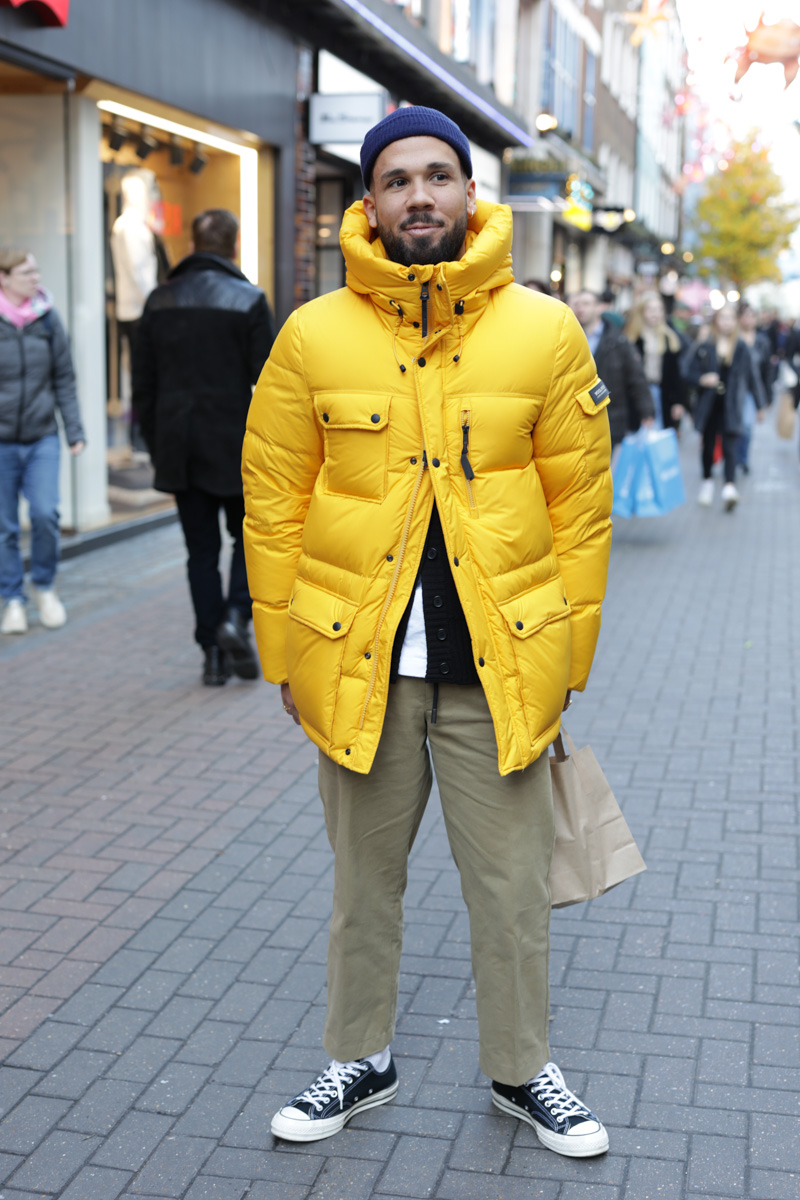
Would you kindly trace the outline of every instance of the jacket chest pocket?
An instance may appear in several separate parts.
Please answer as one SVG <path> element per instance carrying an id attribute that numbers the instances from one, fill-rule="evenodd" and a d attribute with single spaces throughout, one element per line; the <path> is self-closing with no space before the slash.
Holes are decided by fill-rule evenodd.
<path id="1" fill-rule="evenodd" d="M 377 393 L 318 393 L 314 398 L 315 412 L 324 436 L 324 490 L 330 494 L 347 496 L 378 503 L 382 502 L 387 492 L 389 443 L 389 419 L 390 397 Z"/>

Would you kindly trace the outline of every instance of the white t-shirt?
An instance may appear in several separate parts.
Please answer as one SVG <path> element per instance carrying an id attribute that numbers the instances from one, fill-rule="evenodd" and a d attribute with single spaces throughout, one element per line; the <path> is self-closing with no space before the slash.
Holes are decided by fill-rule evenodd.
<path id="1" fill-rule="evenodd" d="M 417 580 L 411 610 L 399 661 L 398 673 L 402 676 L 408 676 L 425 679 L 427 670 L 427 644 L 423 606 L 421 581 Z"/>

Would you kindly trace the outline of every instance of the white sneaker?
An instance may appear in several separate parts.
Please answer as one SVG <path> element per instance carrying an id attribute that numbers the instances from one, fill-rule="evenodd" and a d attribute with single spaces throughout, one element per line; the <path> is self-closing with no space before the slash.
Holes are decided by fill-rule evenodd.
<path id="1" fill-rule="evenodd" d="M 19 599 L 11 599 L 6 603 L 0 627 L 1 634 L 23 634 L 29 630 L 24 602 Z"/>
<path id="2" fill-rule="evenodd" d="M 53 629 L 60 628 L 66 623 L 67 617 L 66 611 L 55 590 L 51 589 L 37 590 L 35 594 L 41 622 L 46 628 Z"/>
<path id="3" fill-rule="evenodd" d="M 733 511 L 740 498 L 738 491 L 733 483 L 726 483 L 722 490 L 722 500 L 726 511 Z"/>
<path id="4" fill-rule="evenodd" d="M 714 494 L 714 484 L 712 479 L 707 479 L 702 482 L 698 497 L 698 504 L 705 507 L 709 507 L 713 504 Z"/>

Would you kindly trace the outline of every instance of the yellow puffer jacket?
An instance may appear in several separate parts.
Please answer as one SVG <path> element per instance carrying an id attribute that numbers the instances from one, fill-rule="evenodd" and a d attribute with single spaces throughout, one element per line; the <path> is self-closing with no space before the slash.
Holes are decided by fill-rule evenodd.
<path id="1" fill-rule="evenodd" d="M 557 734 L 565 693 L 585 686 L 598 637 L 611 537 L 610 443 L 605 388 L 600 384 L 583 332 L 565 305 L 512 283 L 510 210 L 479 202 L 462 260 L 407 269 L 390 261 L 371 233 L 360 202 L 346 212 L 341 233 L 349 286 L 306 304 L 287 319 L 253 395 L 244 446 L 245 542 L 256 638 L 265 677 L 276 684 L 288 681 L 306 733 L 331 759 L 360 773 L 369 772 L 379 741 L 386 707 L 394 635 L 414 588 L 434 499 L 496 733 L 502 775 L 531 764 Z"/>

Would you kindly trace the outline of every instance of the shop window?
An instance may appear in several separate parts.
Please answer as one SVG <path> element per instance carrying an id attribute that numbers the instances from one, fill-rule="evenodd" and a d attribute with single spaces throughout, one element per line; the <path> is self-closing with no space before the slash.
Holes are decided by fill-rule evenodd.
<path id="1" fill-rule="evenodd" d="M 345 263 L 339 244 L 339 232 L 344 211 L 347 182 L 344 178 L 325 178 L 317 180 L 316 189 L 316 294 L 321 295 L 345 286 Z"/>

